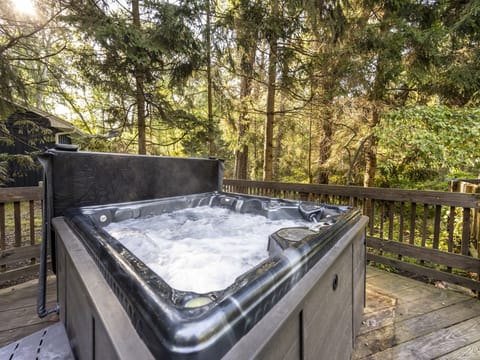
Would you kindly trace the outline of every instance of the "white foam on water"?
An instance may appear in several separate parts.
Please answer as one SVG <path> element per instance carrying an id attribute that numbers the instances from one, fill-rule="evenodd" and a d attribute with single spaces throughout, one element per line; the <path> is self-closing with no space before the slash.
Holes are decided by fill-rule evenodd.
<path id="1" fill-rule="evenodd" d="M 235 279 L 268 257 L 267 247 L 269 235 L 284 227 L 309 226 L 304 220 L 271 220 L 259 215 L 236 213 L 227 209 L 203 206 L 173 212 L 148 218 L 132 219 L 110 224 L 104 229 L 120 242 L 175 289 L 202 293 L 224 289 L 233 283 Z"/>

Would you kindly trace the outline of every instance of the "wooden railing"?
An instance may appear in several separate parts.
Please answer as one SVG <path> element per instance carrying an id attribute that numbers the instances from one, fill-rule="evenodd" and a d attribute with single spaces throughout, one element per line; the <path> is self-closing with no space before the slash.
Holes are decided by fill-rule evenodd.
<path id="1" fill-rule="evenodd" d="M 458 180 L 450 181 L 450 192 L 456 192 L 474 194 L 480 195 L 480 179 L 467 179 L 463 180 Z M 480 209 L 475 207 L 471 215 L 473 220 L 471 224 L 471 233 L 474 238 L 477 239 L 477 249 L 470 247 L 471 254 L 475 257 L 480 258 Z"/>
<path id="2" fill-rule="evenodd" d="M 476 258 L 480 246 L 477 228 L 473 225 L 478 223 L 475 218 L 480 207 L 480 194 L 471 194 L 361 187 L 309 184 L 266 182 L 237 180 L 224 180 L 224 191 L 248 194 L 347 205 L 358 207 L 369 219 L 367 234 L 368 260 L 434 280 L 440 280 L 460 285 L 479 292 L 480 259 Z"/>
<path id="3" fill-rule="evenodd" d="M 477 257 L 480 252 L 479 225 L 480 194 L 471 194 L 358 187 L 348 186 L 263 182 L 236 180 L 224 180 L 224 190 L 231 192 L 237 192 L 256 195 L 348 205 L 358 207 L 370 218 L 367 230 L 368 260 L 374 262 L 433 279 L 455 283 L 476 291 L 480 293 L 480 261 Z M 38 270 L 39 245 L 41 238 L 41 209 L 42 189 L 38 187 L 0 189 L 0 286 L 35 274 Z"/>
<path id="4" fill-rule="evenodd" d="M 38 261 L 40 253 L 41 230 L 42 216 L 42 187 L 23 187 L 21 188 L 0 188 L 0 286 L 5 286 L 13 282 L 20 281 L 36 274 L 39 268 Z"/>

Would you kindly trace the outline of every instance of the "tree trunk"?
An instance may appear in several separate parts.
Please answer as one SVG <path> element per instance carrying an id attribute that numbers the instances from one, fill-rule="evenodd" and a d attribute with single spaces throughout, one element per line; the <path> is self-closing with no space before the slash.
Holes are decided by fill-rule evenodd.
<path id="1" fill-rule="evenodd" d="M 261 165 L 259 157 L 259 149 L 257 135 L 259 133 L 258 122 L 256 117 L 253 117 L 253 140 L 252 138 L 253 146 L 253 154 L 251 175 L 250 178 L 254 180 L 258 180 L 258 174 L 260 173 L 261 169 Z M 255 91 L 254 93 L 254 99 L 255 97 Z"/>
<path id="2" fill-rule="evenodd" d="M 213 117 L 213 109 L 212 86 L 212 76 L 211 41 L 211 7 L 210 0 L 207 0 L 207 9 L 206 32 L 207 60 L 207 107 L 208 127 L 209 131 L 208 135 L 209 153 L 210 156 L 214 156 L 216 152 L 215 135 L 215 129 Z"/>
<path id="3" fill-rule="evenodd" d="M 365 145 L 366 146 L 365 153 L 365 163 L 364 183 L 364 187 L 370 187 L 374 186 L 374 181 L 377 165 L 377 148 L 378 138 L 373 133 L 375 128 L 379 122 L 379 115 L 378 108 L 374 107 L 371 120 L 369 123 L 369 126 L 371 134 Z"/>
<path id="4" fill-rule="evenodd" d="M 241 96 L 242 102 L 241 109 L 237 126 L 237 132 L 238 130 L 237 139 L 237 148 L 235 152 L 235 170 L 234 177 L 237 179 L 248 179 L 248 153 L 249 149 L 246 137 L 248 132 L 249 127 L 248 116 L 248 111 L 246 104 L 242 103 L 246 100 L 246 98 L 250 93 L 251 81 L 245 76 L 243 76 L 241 82 Z"/>
<path id="5" fill-rule="evenodd" d="M 285 133 L 282 128 L 285 123 L 285 100 L 282 94 L 280 101 L 280 115 L 278 120 L 276 136 L 276 142 L 274 150 L 274 157 L 272 169 L 272 178 L 277 182 L 279 178 L 280 168 L 280 158 L 282 154 L 282 143 Z"/>
<path id="6" fill-rule="evenodd" d="M 327 167 L 327 162 L 330 158 L 331 154 L 333 134 L 334 134 L 333 127 L 333 117 L 332 110 L 328 107 L 331 105 L 325 105 L 323 119 L 321 119 L 321 134 L 319 144 L 319 148 L 318 159 L 319 169 L 317 177 L 317 183 L 322 184 L 328 184 L 329 180 L 329 171 Z"/>
<path id="7" fill-rule="evenodd" d="M 275 93 L 276 65 L 276 61 L 272 55 L 273 50 L 271 47 L 271 53 L 269 57 L 267 99 L 266 114 L 265 127 L 264 150 L 263 181 L 271 181 L 272 179 L 273 146 L 273 131 L 275 112 Z"/>
<path id="8" fill-rule="evenodd" d="M 263 117 L 259 117 L 258 115 L 254 115 L 252 120 L 253 122 L 253 133 L 251 134 L 253 146 L 253 154 L 251 174 L 251 179 L 258 180 L 263 177 L 263 128 L 264 124 Z M 259 50 L 260 55 L 258 61 L 257 70 L 258 78 L 263 79 L 266 75 L 265 67 L 266 61 L 265 55 L 267 46 L 264 41 L 259 44 L 260 49 Z M 261 99 L 263 92 L 263 84 L 258 81 L 252 82 L 252 99 Z"/>
<path id="9" fill-rule="evenodd" d="M 235 19 L 235 29 L 239 46 L 241 75 L 240 86 L 240 97 L 239 116 L 237 126 L 237 144 L 235 154 L 235 170 L 234 177 L 237 179 L 248 179 L 249 143 L 248 137 L 250 121 L 249 116 L 249 100 L 251 96 L 252 88 L 252 81 L 254 74 L 253 70 L 255 62 L 256 49 L 258 38 L 258 30 L 250 25 L 250 15 L 248 11 L 248 2 L 239 2 L 238 16 Z"/>
<path id="10" fill-rule="evenodd" d="M 143 90 L 144 80 L 143 75 L 141 71 L 137 70 L 135 78 L 136 82 L 136 91 L 137 113 L 137 117 L 138 139 L 138 154 L 146 154 L 146 138 L 145 103 L 144 88 Z"/>
<path id="11" fill-rule="evenodd" d="M 264 150 L 263 181 L 272 181 L 273 146 L 273 132 L 275 113 L 275 99 L 276 87 L 277 65 L 277 53 L 278 47 L 276 34 L 272 33 L 269 42 L 270 48 L 268 70 L 267 100 L 266 109 L 265 131 Z M 274 16 L 278 15 L 278 0 L 272 0 L 272 12 Z"/>
<path id="12" fill-rule="evenodd" d="M 139 64 L 135 65 L 136 102 L 137 106 L 137 119 L 138 141 L 138 154 L 146 154 L 146 126 L 145 105 L 144 82 L 144 73 Z M 139 7 L 139 0 L 132 0 L 132 9 L 133 23 L 136 28 L 141 30 Z"/>
<path id="13" fill-rule="evenodd" d="M 248 49 L 248 53 L 244 53 L 241 61 L 244 72 L 241 79 L 240 90 L 240 94 L 241 106 L 237 128 L 238 133 L 237 138 L 237 149 L 235 153 L 235 170 L 234 177 L 237 179 L 248 179 L 248 153 L 249 149 L 248 147 L 247 136 L 249 128 L 248 109 L 247 101 L 252 89 L 252 82 L 251 75 L 255 59 L 255 47 Z"/>
<path id="14" fill-rule="evenodd" d="M 248 179 L 248 145 L 243 144 L 245 145 L 241 145 L 240 149 L 237 150 L 235 154 L 235 173 L 234 177 L 237 179 Z"/>
<path id="15" fill-rule="evenodd" d="M 372 114 L 367 123 L 370 136 L 366 142 L 365 155 L 364 187 L 370 187 L 374 186 L 375 175 L 377 168 L 377 151 L 378 139 L 375 133 L 375 129 L 378 125 L 386 102 L 387 87 L 390 80 L 387 75 L 389 69 L 392 65 L 392 57 L 391 50 L 379 48 L 377 55 L 377 61 L 375 71 L 375 76 L 369 96 L 370 103 L 372 104 Z M 392 14 L 389 7 L 385 7 L 380 24 L 380 35 L 383 39 L 390 31 L 391 18 Z"/>
<path id="16" fill-rule="evenodd" d="M 307 165 L 307 169 L 308 181 L 310 184 L 313 183 L 312 164 L 312 122 L 313 124 L 312 115 L 312 111 L 310 111 L 309 121 L 308 140 L 308 150 Z"/>

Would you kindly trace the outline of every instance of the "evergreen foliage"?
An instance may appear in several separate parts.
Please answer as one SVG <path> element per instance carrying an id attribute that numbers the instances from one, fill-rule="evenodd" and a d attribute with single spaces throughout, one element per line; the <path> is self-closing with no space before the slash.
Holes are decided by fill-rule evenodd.
<path id="1" fill-rule="evenodd" d="M 430 186 L 458 173 L 478 175 L 478 104 L 480 97 L 480 5 L 478 1 L 354 0 L 343 1 L 315 0 L 232 0 L 228 1 L 98 0 L 32 0 L 38 16 L 21 15 L 13 0 L 4 0 L 0 7 L 0 97 L 26 101 L 47 111 L 68 113 L 73 122 L 87 133 L 81 146 L 93 150 L 195 156 L 215 155 L 226 159 L 226 174 L 230 177 L 287 181 L 411 187 Z"/>

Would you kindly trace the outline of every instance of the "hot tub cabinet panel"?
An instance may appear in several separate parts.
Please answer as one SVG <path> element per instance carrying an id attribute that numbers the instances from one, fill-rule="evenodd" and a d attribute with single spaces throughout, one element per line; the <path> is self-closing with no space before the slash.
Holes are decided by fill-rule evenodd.
<path id="1" fill-rule="evenodd" d="M 361 316 L 363 312 L 365 275 L 365 227 L 368 220 L 365 216 L 349 230 L 339 242 L 293 287 L 271 311 L 225 355 L 224 360 L 249 359 L 275 360 L 280 359 L 349 359 L 356 334 L 361 323 Z"/>
<path id="2" fill-rule="evenodd" d="M 65 325 L 72 349 L 76 359 L 140 359 L 153 359 L 153 356 L 137 333 L 128 315 L 85 247 L 63 218 L 55 218 L 52 223 L 58 235 L 56 239 L 58 252 L 57 257 L 57 274 L 59 303 L 63 305 L 60 308 L 60 319 Z"/>
<path id="3" fill-rule="evenodd" d="M 222 357 L 229 359 L 348 359 L 351 352 L 355 330 L 359 325 L 364 300 L 363 293 L 365 277 L 364 234 L 366 220 L 363 216 L 335 244 L 292 288 Z M 135 329 L 127 312 L 118 299 L 124 295 L 119 289 L 111 288 L 104 276 L 112 276 L 100 272 L 99 268 L 77 235 L 62 217 L 52 220 L 56 233 L 59 288 L 59 300 L 61 304 L 61 319 L 65 324 L 75 356 L 79 359 L 146 359 L 155 358 Z M 185 354 L 180 352 L 174 357 L 181 359 L 212 359 L 211 353 L 206 357 L 203 353 Z"/>
<path id="4" fill-rule="evenodd" d="M 74 354 L 78 360 L 103 359 L 181 359 L 185 360 L 220 359 L 348 359 L 360 324 L 365 298 L 365 229 L 367 221 L 358 210 L 349 207 L 269 198 L 222 192 L 223 162 L 217 159 L 188 159 L 76 152 L 55 149 L 47 151 L 41 158 L 45 171 L 44 222 L 38 312 L 41 316 L 59 309 Z M 244 219 L 247 214 L 259 215 L 270 222 L 289 219 L 295 224 L 276 228 L 265 239 L 265 257 L 248 270 L 243 269 L 231 284 L 222 289 L 195 291 L 171 286 L 149 266 L 106 230 L 109 224 L 139 219 L 154 219 L 158 215 L 174 216 L 172 212 L 202 206 L 219 207 L 225 212 L 234 212 Z M 58 307 L 45 309 L 47 253 L 51 255 L 53 271 L 57 274 Z M 140 246 L 145 249 L 142 238 L 134 235 Z M 166 223 L 158 220 L 162 232 Z M 239 250 L 235 250 L 233 259 L 238 259 Z M 184 229 L 182 223 L 174 229 Z M 254 260 L 259 251 L 256 247 Z"/>
<path id="5" fill-rule="evenodd" d="M 362 320 L 363 310 L 366 304 L 366 243 L 365 234 L 363 234 L 360 239 L 352 242 L 352 279 L 353 323 L 353 331 L 352 338 L 354 339 L 358 334 Z M 365 221 L 368 222 L 368 218 L 364 217 Z M 365 227 L 367 226 L 365 222 Z"/>
<path id="6" fill-rule="evenodd" d="M 312 290 L 307 296 L 303 310 L 304 322 L 304 341 L 307 354 L 306 358 L 314 359 L 316 354 L 322 354 L 327 358 L 333 358 L 339 355 L 346 348 L 351 349 L 353 345 L 352 335 L 353 331 L 353 312 L 351 296 L 352 288 L 352 249 L 350 245 L 340 254 L 337 261 L 325 273 L 321 280 Z"/>

